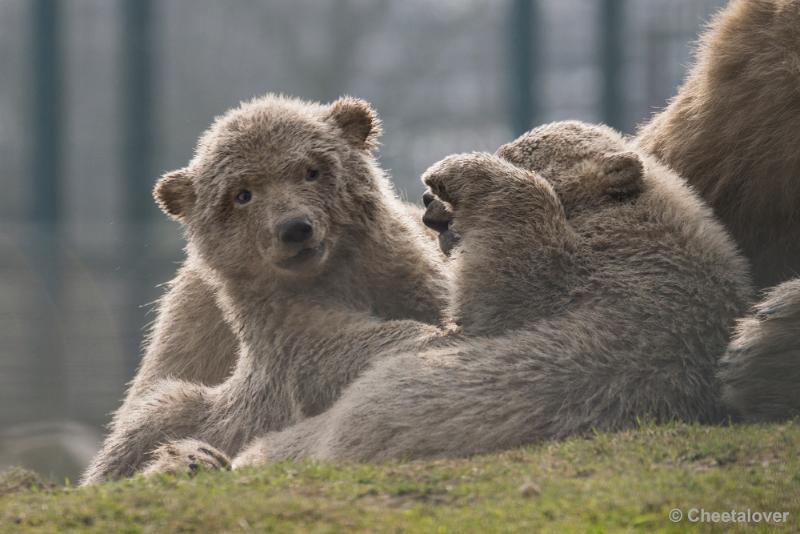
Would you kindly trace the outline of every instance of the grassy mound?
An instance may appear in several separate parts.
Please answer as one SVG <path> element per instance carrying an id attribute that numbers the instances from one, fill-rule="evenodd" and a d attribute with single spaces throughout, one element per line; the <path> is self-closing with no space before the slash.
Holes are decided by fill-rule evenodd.
<path id="1" fill-rule="evenodd" d="M 421 461 L 375 465 L 337 465 L 313 463 L 277 464 L 265 469 L 201 473 L 194 478 L 137 478 L 85 489 L 66 486 L 52 487 L 16 469 L 0 479 L 0 532 L 264 532 L 339 532 L 347 529 L 376 532 L 526 532 L 687 531 L 766 531 L 777 527 L 785 532 L 800 531 L 800 422 L 782 424 L 721 427 L 687 425 L 651 426 L 616 434 L 603 434 L 463 460 Z M 691 523 L 687 517 L 693 509 L 709 512 L 751 512 L 751 522 Z M 753 512 L 789 512 L 786 523 L 754 522 Z M 671 522 L 668 514 L 675 508 L 682 510 L 682 521 Z"/>

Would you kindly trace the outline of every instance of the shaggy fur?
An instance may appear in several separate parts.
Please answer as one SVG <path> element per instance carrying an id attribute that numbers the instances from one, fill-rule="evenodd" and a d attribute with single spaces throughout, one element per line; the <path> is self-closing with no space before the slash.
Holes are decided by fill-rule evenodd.
<path id="1" fill-rule="evenodd" d="M 800 155 L 797 138 L 800 127 L 800 0 L 734 0 L 718 14 L 701 40 L 697 58 L 687 80 L 669 106 L 641 130 L 638 139 L 641 146 L 678 171 L 694 186 L 720 217 L 751 262 L 756 285 L 763 289 L 800 274 Z M 753 316 L 742 321 L 738 335 L 725 356 L 725 397 L 737 414 L 748 420 L 777 419 L 800 413 L 800 314 L 788 313 L 790 302 L 798 302 L 798 281 L 773 288 Z M 762 313 L 776 302 L 786 303 L 778 316 Z"/>
<path id="2" fill-rule="evenodd" d="M 208 385 L 217 385 L 230 375 L 236 362 L 238 342 L 214 296 L 214 287 L 206 281 L 205 268 L 190 252 L 188 257 L 158 303 L 155 320 L 146 340 L 144 356 L 116 418 L 121 418 L 131 402 L 145 394 L 159 379 L 172 378 Z M 376 285 L 363 291 L 361 306 L 384 318 L 407 318 L 433 323 L 440 322 L 444 298 L 443 288 L 448 283 L 443 275 L 438 252 L 415 267 L 408 258 L 387 258 L 393 251 L 384 251 L 382 260 L 395 267 L 386 271 L 386 277 L 381 279 L 380 264 L 371 278 L 360 282 Z M 395 194 L 387 184 L 380 184 L 386 195 L 386 225 L 395 227 L 395 237 L 405 228 L 412 227 L 408 235 L 411 242 L 417 242 L 423 210 L 416 205 L 398 201 Z M 370 129 L 368 150 L 373 150 L 381 127 L 376 114 L 369 108 Z M 292 104 L 300 112 L 304 106 L 309 114 L 318 113 L 325 107 L 299 101 Z M 386 288 L 396 283 L 407 289 L 407 299 L 399 299 Z M 261 100 L 261 105 L 287 105 L 288 99 L 269 96 Z M 383 182 L 383 172 L 371 161 L 376 180 Z M 437 234 L 422 226 L 424 237 L 436 241 Z M 425 245 L 412 258 L 417 258 L 419 253 L 430 253 L 431 247 Z M 166 175 L 164 179 L 179 178 L 181 171 Z M 243 107 L 241 111 L 259 107 L 252 103 Z M 303 140 L 293 150 L 304 151 Z M 282 272 L 283 277 L 292 277 L 292 273 Z M 292 139 L 286 139 L 284 145 L 292 145 Z M 174 183 L 180 189 L 180 180 Z M 351 150 L 343 146 L 340 150 Z"/>
<path id="3" fill-rule="evenodd" d="M 745 419 L 751 421 L 777 420 L 800 415 L 800 279 L 795 279 L 770 290 L 764 300 L 756 306 L 754 315 L 741 321 L 736 334 L 722 362 L 720 377 L 724 384 L 723 397 L 727 404 Z"/>
<path id="4" fill-rule="evenodd" d="M 145 342 L 146 349 L 138 370 L 128 390 L 123 405 L 114 416 L 120 420 L 132 402 L 146 394 L 154 384 L 163 379 L 173 378 L 206 385 L 217 385 L 231 374 L 238 354 L 238 341 L 217 302 L 214 289 L 204 278 L 202 266 L 190 256 L 181 267 L 173 280 L 168 283 L 166 293 L 159 300 L 156 310 L 156 317 Z M 421 275 L 419 281 L 422 291 L 416 296 L 418 300 L 396 300 L 392 298 L 382 302 L 366 302 L 365 306 L 381 318 L 406 317 L 428 322 L 439 322 L 443 300 L 441 287 L 447 280 L 436 281 L 430 275 L 440 274 L 440 260 L 434 256 L 430 262 L 422 265 L 423 271 L 402 273 L 411 277 Z M 400 224 L 418 226 L 424 212 L 419 206 L 404 202 L 401 206 L 405 213 Z M 424 237 L 436 242 L 438 234 L 424 226 Z M 429 274 L 423 270 L 431 265 L 435 268 Z M 417 239 L 416 228 L 410 238 Z"/>
<path id="5" fill-rule="evenodd" d="M 431 338 L 430 329 L 411 323 L 388 344 L 375 335 L 357 349 L 373 353 L 373 363 L 326 413 L 254 441 L 234 462 L 234 467 L 298 458 L 369 461 L 393 458 L 446 457 L 483 453 L 598 429 L 613 430 L 628 427 L 638 419 L 700 421 L 719 421 L 724 415 L 715 373 L 735 318 L 742 313 L 752 297 L 745 262 L 722 227 L 680 178 L 607 128 L 572 122 L 546 125 L 499 149 L 498 156 L 475 154 L 449 157 L 427 171 L 424 180 L 438 198 L 450 206 L 461 241 L 453 251 L 456 286 L 451 310 L 460 331 Z M 305 321 L 314 335 L 306 342 L 326 349 L 339 338 L 326 336 L 327 314 L 318 309 Z M 362 318 L 339 316 L 338 325 L 363 325 Z"/>
<path id="6" fill-rule="evenodd" d="M 683 87 L 665 110 L 653 118 L 638 134 L 639 145 L 673 168 L 696 188 L 726 226 L 751 262 L 757 287 L 770 287 L 800 273 L 800 157 L 797 138 L 800 127 L 800 0 L 735 0 L 715 18 L 701 40 L 697 58 Z"/>
<path id="7" fill-rule="evenodd" d="M 164 175 L 154 192 L 161 209 L 186 226 L 188 259 L 164 301 L 147 356 L 122 409 L 117 413 L 105 445 L 85 475 L 86 482 L 128 475 L 143 465 L 150 453 L 167 438 L 199 436 L 233 455 L 246 440 L 325 410 L 344 386 L 366 366 L 372 354 L 354 349 L 367 333 L 369 322 L 381 318 L 400 333 L 405 318 L 432 324 L 441 323 L 449 280 L 434 244 L 393 193 L 373 157 L 380 123 L 366 102 L 346 98 L 328 106 L 269 96 L 242 105 L 217 120 L 201 139 L 189 167 Z M 321 328 L 340 342 L 322 352 L 305 330 L 305 309 L 330 310 L 330 322 Z M 304 243 L 284 242 L 280 229 L 298 218 L 310 222 L 314 234 Z M 338 324 L 335 309 L 363 318 L 363 325 Z M 252 199 L 242 204 L 236 199 L 246 190 Z M 242 346 L 238 360 L 234 357 L 236 345 Z"/>
<path id="8" fill-rule="evenodd" d="M 443 199 L 428 196 L 427 223 L 440 232 L 441 249 L 454 252 L 459 284 L 451 306 L 462 332 L 450 335 L 415 323 L 390 323 L 315 299 L 295 301 L 283 314 L 305 325 L 296 331 L 315 352 L 286 350 L 286 340 L 260 344 L 267 332 L 282 332 L 286 324 L 272 321 L 281 311 L 233 323 L 251 336 L 246 354 L 269 345 L 312 365 L 264 365 L 266 360 L 245 359 L 224 386 L 210 388 L 179 382 L 157 382 L 168 375 L 209 384 L 221 382 L 233 366 L 236 340 L 213 294 L 220 283 L 193 252 L 163 301 L 148 351 L 125 405 L 135 405 L 124 424 L 139 447 L 118 446 L 111 454 L 129 455 L 110 475 L 128 474 L 149 457 L 144 452 L 171 437 L 200 436 L 231 451 L 274 421 L 260 413 L 244 413 L 233 391 L 245 392 L 246 405 L 298 406 L 277 391 L 292 389 L 302 375 L 313 398 L 320 369 L 337 384 L 345 384 L 375 357 L 381 360 L 327 413 L 253 443 L 236 465 L 303 456 L 369 459 L 410 456 L 460 455 L 581 432 L 589 427 L 617 428 L 642 415 L 663 419 L 714 420 L 730 408 L 747 419 L 770 419 L 800 413 L 797 384 L 800 377 L 799 312 L 800 288 L 795 280 L 773 289 L 752 317 L 742 320 L 715 382 L 716 355 L 710 348 L 725 336 L 723 327 L 747 299 L 742 267 L 702 208 L 680 187 L 673 187 L 653 219 L 669 222 L 668 237 L 695 229 L 684 256 L 674 254 L 669 237 L 659 250 L 631 250 L 641 237 L 656 239 L 663 234 L 634 217 L 616 225 L 589 215 L 608 201 L 638 204 L 655 190 L 669 190 L 675 178 L 630 146 L 587 151 L 603 155 L 599 160 L 562 148 L 544 135 L 531 135 L 498 151 L 515 169 L 485 156 L 454 159 L 428 177 Z M 702 41 L 696 64 L 676 99 L 640 131 L 637 144 L 686 176 L 729 227 L 754 266 L 759 286 L 768 286 L 798 271 L 798 154 L 792 141 L 800 123 L 798 2 L 790 0 L 736 0 L 716 18 Z M 224 469 L 227 455 L 194 439 L 161 444 L 146 472 L 192 472 L 200 465 Z M 538 170 L 551 181 L 566 220 L 530 215 L 560 212 L 545 186 L 515 209 L 501 193 L 505 181 L 520 183 L 519 167 Z M 705 293 L 682 280 L 698 257 L 718 258 L 704 275 L 718 280 L 724 262 L 735 264 L 727 284 L 716 300 L 700 300 Z M 437 176 L 454 173 L 492 184 L 481 190 L 476 207 L 453 209 L 458 188 L 435 186 Z M 362 114 L 345 112 L 337 123 L 352 145 L 369 151 L 375 139 Z M 175 183 L 159 196 L 165 210 L 180 218 L 172 204 L 193 191 L 179 172 L 164 178 Z M 637 260 L 657 259 L 645 276 L 613 261 L 615 248 Z M 352 374 L 326 368 L 325 356 L 351 352 Z M 607 251 L 605 270 L 579 260 Z M 287 420 L 293 421 L 320 410 L 337 396 L 333 393 L 317 407 Z M 526 224 L 547 230 L 536 238 L 521 230 Z M 269 371 L 242 378 L 246 366 Z M 594 176 L 594 180 L 559 180 L 565 176 Z M 412 303 L 410 312 L 396 316 L 420 319 Z M 623 229 L 633 230 L 631 240 L 615 234 Z M 708 250 L 693 246 L 712 236 Z M 684 314 L 669 315 L 680 301 Z M 719 406 L 719 383 L 727 410 Z M 688 204 L 691 217 L 679 222 Z M 572 165 L 577 156 L 588 169 Z M 236 301 L 235 290 L 221 292 Z M 198 416 L 221 409 L 223 415 Z M 642 297 L 663 294 L 663 301 Z"/>

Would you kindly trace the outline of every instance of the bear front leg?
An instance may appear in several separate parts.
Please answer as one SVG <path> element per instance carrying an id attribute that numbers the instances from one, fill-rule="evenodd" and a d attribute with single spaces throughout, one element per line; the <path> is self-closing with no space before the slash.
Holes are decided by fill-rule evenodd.
<path id="1" fill-rule="evenodd" d="M 567 222 L 562 204 L 550 184 L 541 177 L 490 154 L 475 153 L 448 157 L 431 167 L 423 176 L 423 181 L 435 196 L 452 207 L 452 221 L 449 227 L 461 236 L 461 244 L 454 251 L 457 286 L 453 296 L 452 313 L 457 323 L 469 334 L 493 333 L 520 327 L 527 321 L 552 314 L 569 298 L 569 291 L 576 272 L 577 238 Z"/>
<path id="2" fill-rule="evenodd" d="M 130 408 L 125 420 L 119 422 L 105 441 L 103 446 L 83 476 L 82 486 L 130 476 L 141 469 L 151 458 L 152 453 L 161 445 L 172 440 L 194 436 L 201 432 L 207 415 L 215 410 L 206 387 L 179 381 L 169 380 L 157 384 L 149 395 L 143 398 Z"/>
<path id="3" fill-rule="evenodd" d="M 215 290 L 203 278 L 199 270 L 188 261 L 170 283 L 168 292 L 160 298 L 153 327 L 146 340 L 147 348 L 140 367 L 126 395 L 126 400 L 117 417 L 122 419 L 128 405 L 146 394 L 155 383 L 170 378 L 211 386 L 223 382 L 234 368 L 238 351 L 238 342 L 231 328 L 225 321 L 215 298 Z"/>

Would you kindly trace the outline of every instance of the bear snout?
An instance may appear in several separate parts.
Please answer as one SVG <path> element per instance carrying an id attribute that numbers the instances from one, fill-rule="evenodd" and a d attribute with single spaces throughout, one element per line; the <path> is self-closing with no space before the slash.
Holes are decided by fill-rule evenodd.
<path id="1" fill-rule="evenodd" d="M 306 217 L 295 217 L 283 221 L 277 225 L 277 234 L 281 242 L 288 245 L 301 245 L 310 241 L 314 234 L 314 228 L 312 222 Z"/>

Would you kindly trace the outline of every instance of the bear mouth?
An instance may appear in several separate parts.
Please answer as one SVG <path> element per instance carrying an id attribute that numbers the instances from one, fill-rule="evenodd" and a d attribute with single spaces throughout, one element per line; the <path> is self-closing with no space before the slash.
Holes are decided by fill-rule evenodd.
<path id="1" fill-rule="evenodd" d="M 278 266 L 284 269 L 293 270 L 305 267 L 310 264 L 320 263 L 325 254 L 326 248 L 324 242 L 311 247 L 308 247 L 301 249 L 294 255 L 278 262 Z"/>

